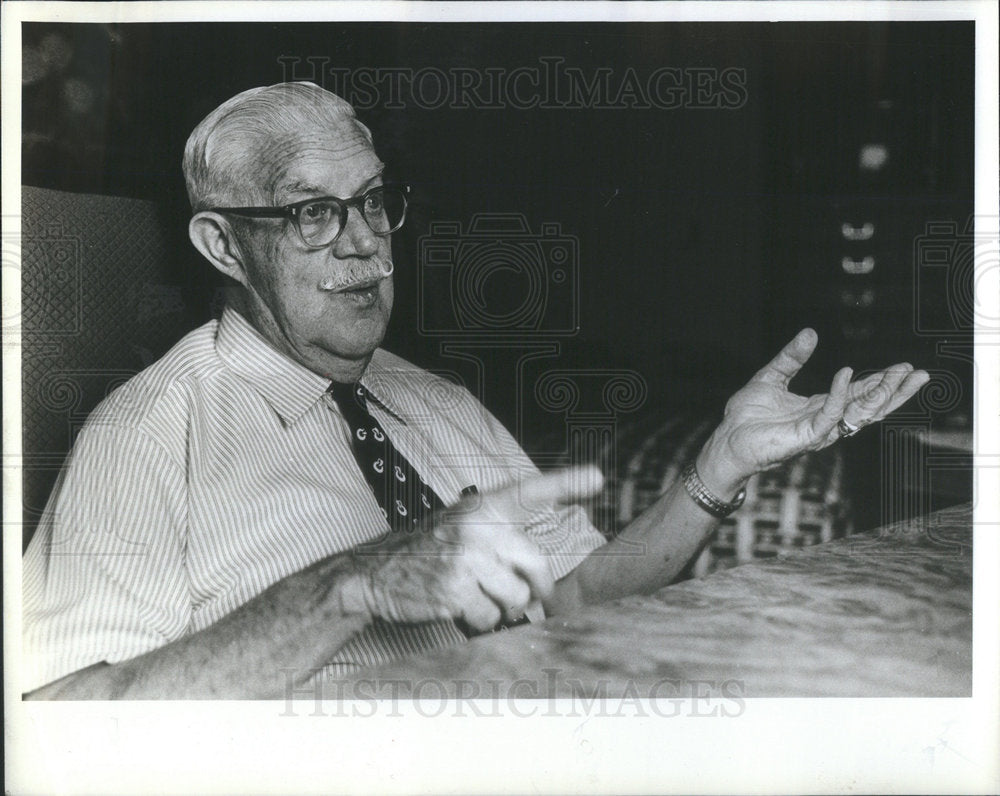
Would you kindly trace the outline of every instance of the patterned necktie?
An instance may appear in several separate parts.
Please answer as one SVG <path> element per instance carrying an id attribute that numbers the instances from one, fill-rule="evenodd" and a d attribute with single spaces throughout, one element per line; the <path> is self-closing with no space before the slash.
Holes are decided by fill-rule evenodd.
<path id="1" fill-rule="evenodd" d="M 349 426 L 351 433 L 352 450 L 359 466 L 394 533 L 414 531 L 419 528 L 423 520 L 444 507 L 443 501 L 420 477 L 409 462 L 393 445 L 382 427 L 366 408 L 371 395 L 360 383 L 347 384 L 332 382 L 329 391 Z M 479 634 L 461 619 L 455 619 L 455 624 L 468 638 Z M 499 622 L 494 631 L 530 622 L 526 616 L 509 623 Z M 462 494 L 475 491 L 473 487 L 467 487 Z"/>
<path id="2" fill-rule="evenodd" d="M 392 444 L 383 428 L 366 408 L 370 395 L 361 384 L 332 383 L 330 392 L 350 428 L 353 452 L 360 468 L 394 533 L 412 531 L 427 517 L 445 506 L 439 496 L 425 484 L 409 462 Z"/>

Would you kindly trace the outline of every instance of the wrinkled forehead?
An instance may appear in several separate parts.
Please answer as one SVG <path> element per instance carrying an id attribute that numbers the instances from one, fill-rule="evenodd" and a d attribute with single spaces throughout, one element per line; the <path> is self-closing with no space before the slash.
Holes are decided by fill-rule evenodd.
<path id="1" fill-rule="evenodd" d="M 257 187 L 279 204 L 293 201 L 302 194 L 330 194 L 348 198 L 381 173 L 384 167 L 374 150 L 368 130 L 353 117 L 346 117 L 333 124 L 313 125 L 264 141 L 256 153 L 255 164 L 258 180 Z"/>

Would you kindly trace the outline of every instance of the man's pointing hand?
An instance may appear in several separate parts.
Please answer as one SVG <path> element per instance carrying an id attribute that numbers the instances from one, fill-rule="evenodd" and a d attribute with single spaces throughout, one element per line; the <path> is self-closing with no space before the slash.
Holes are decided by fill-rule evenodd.
<path id="1" fill-rule="evenodd" d="M 394 622 L 420 622 L 450 618 L 463 620 L 476 630 L 489 630 L 501 620 L 512 621 L 521 617 L 529 604 L 546 599 L 553 591 L 553 580 L 547 561 L 525 531 L 535 514 L 597 493 L 604 479 L 596 467 L 567 468 L 525 480 L 495 492 L 469 496 L 437 517 L 433 528 L 421 532 L 393 535 L 378 544 L 357 549 L 354 556 L 359 565 L 357 576 L 345 584 L 344 596 L 345 609 Z"/>

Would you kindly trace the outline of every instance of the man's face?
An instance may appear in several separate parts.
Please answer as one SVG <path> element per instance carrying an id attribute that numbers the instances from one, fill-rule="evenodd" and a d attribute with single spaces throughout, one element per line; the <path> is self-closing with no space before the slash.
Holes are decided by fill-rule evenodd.
<path id="1" fill-rule="evenodd" d="M 345 228 L 333 243 L 320 249 L 309 249 L 298 236 L 291 221 L 269 220 L 258 223 L 250 252 L 243 252 L 252 323 L 278 348 L 316 372 L 338 380 L 356 380 L 385 334 L 393 302 L 393 279 L 384 275 L 391 270 L 390 237 L 375 236 L 356 208 L 350 208 Z M 260 185 L 280 206 L 320 196 L 353 197 L 381 184 L 383 167 L 363 131 L 350 119 L 328 129 L 304 131 L 294 140 L 276 142 L 260 154 Z M 328 289 L 332 286 L 357 286 L 353 289 Z"/>

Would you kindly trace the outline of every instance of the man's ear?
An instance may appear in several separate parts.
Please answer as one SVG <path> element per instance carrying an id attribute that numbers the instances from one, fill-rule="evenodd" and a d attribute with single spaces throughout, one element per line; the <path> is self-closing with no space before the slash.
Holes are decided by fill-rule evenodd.
<path id="1" fill-rule="evenodd" d="M 203 211 L 194 215 L 189 224 L 189 237 L 196 248 L 218 270 L 243 285 L 247 287 L 247 277 L 244 265 L 244 257 L 228 220 L 220 214 L 209 211 Z"/>

